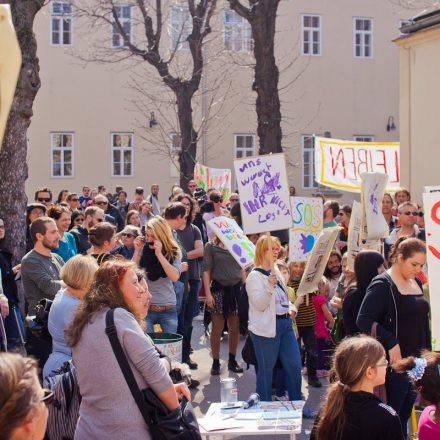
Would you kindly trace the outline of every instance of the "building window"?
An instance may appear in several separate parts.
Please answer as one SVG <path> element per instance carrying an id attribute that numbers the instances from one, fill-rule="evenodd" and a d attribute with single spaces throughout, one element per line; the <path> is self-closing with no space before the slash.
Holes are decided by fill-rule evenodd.
<path id="1" fill-rule="evenodd" d="M 357 58 L 373 58 L 373 20 L 368 18 L 354 18 L 354 56 Z"/>
<path id="2" fill-rule="evenodd" d="M 51 2 L 51 44 L 53 45 L 72 46 L 72 5 L 66 2 Z"/>
<path id="3" fill-rule="evenodd" d="M 304 135 L 301 137 L 302 157 L 302 180 L 304 189 L 314 188 L 319 187 L 315 180 L 315 168 L 314 159 L 315 157 L 313 136 L 308 135 Z"/>
<path id="4" fill-rule="evenodd" d="M 180 6 L 172 6 L 170 13 L 169 29 L 170 41 L 170 47 L 171 51 L 182 50 L 189 50 L 189 45 L 187 40 L 192 31 L 192 19 L 188 9 L 188 7 Z"/>
<path id="5" fill-rule="evenodd" d="M 253 50 L 253 43 L 251 27 L 247 20 L 242 17 L 232 10 L 224 11 L 224 47 L 226 50 L 240 52 L 249 52 Z"/>
<path id="6" fill-rule="evenodd" d="M 133 176 L 133 135 L 130 133 L 112 133 L 111 136 L 112 169 L 112 176 L 130 177 Z"/>
<path id="7" fill-rule="evenodd" d="M 372 135 L 354 135 L 353 138 L 354 141 L 359 142 L 374 142 L 374 136 Z"/>
<path id="8" fill-rule="evenodd" d="M 318 15 L 302 15 L 302 55 L 308 55 L 317 56 L 321 55 L 321 17 Z"/>
<path id="9" fill-rule="evenodd" d="M 170 177 L 177 178 L 180 176 L 180 172 L 179 155 L 181 148 L 181 139 L 180 135 L 176 133 L 172 133 L 170 136 L 170 143 L 169 147 L 170 153 Z"/>
<path id="10" fill-rule="evenodd" d="M 74 137 L 74 133 L 51 133 L 51 177 L 73 177 L 73 159 Z"/>
<path id="11" fill-rule="evenodd" d="M 255 135 L 249 134 L 236 134 L 235 137 L 235 158 L 239 158 L 255 156 L 256 152 L 255 151 Z"/>
<path id="12" fill-rule="evenodd" d="M 115 12 L 117 17 L 124 32 L 129 42 L 133 41 L 132 40 L 131 21 L 131 6 L 125 5 L 118 6 L 114 6 Z M 113 16 L 112 17 L 112 48 L 120 48 L 127 47 L 127 44 L 124 40 L 123 34 L 120 31 L 120 29 Z"/>

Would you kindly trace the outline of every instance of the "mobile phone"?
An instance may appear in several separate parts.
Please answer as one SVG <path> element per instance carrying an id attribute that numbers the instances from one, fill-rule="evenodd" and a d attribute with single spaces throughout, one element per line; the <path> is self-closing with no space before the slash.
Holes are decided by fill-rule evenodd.
<path id="1" fill-rule="evenodd" d="M 141 233 L 144 238 L 146 235 L 146 225 L 142 225 L 141 228 Z"/>

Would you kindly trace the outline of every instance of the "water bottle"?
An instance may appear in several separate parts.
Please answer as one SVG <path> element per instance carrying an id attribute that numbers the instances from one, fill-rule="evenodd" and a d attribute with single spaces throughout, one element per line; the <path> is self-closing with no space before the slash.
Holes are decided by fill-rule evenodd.
<path id="1" fill-rule="evenodd" d="M 221 389 L 221 402 L 223 407 L 233 406 L 237 404 L 238 398 L 237 383 L 235 378 L 224 378 L 226 379 L 221 379 L 220 383 Z"/>

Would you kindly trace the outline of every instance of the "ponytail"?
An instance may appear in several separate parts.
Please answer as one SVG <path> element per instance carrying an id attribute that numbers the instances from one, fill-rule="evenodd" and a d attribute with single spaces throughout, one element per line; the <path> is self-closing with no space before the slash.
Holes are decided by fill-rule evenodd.
<path id="1" fill-rule="evenodd" d="M 403 260 L 406 260 L 411 257 L 416 253 L 422 253 L 426 254 L 426 247 L 424 243 L 420 239 L 414 238 L 410 238 L 406 236 L 400 236 L 396 241 L 392 247 L 389 254 L 388 259 L 390 267 L 396 262 L 398 255 L 402 255 Z"/>

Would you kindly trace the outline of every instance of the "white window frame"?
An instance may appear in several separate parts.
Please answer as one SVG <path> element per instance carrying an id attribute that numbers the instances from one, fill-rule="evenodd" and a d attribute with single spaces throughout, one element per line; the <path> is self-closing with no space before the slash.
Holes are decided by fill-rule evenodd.
<path id="1" fill-rule="evenodd" d="M 186 38 L 192 33 L 192 19 L 191 15 L 187 6 L 181 5 L 174 5 L 170 7 L 169 23 L 168 27 L 169 39 L 169 46 L 171 52 L 178 51 L 189 51 L 189 44 Z M 179 13 L 179 18 L 178 29 L 173 27 L 173 14 L 177 12 Z M 183 19 L 185 13 L 185 21 Z M 178 38 L 178 44 L 176 43 Z"/>
<path id="2" fill-rule="evenodd" d="M 72 4 L 66 1 L 57 1 L 51 2 L 51 6 L 50 25 L 50 42 L 51 46 L 56 46 L 73 47 L 73 8 Z M 70 20 L 70 42 L 69 44 L 62 42 L 65 39 L 63 38 L 64 32 L 64 20 Z M 70 6 L 70 13 L 63 13 L 54 12 L 54 4 L 66 4 Z M 53 36 L 54 33 L 53 24 L 54 19 L 55 20 L 59 21 L 59 29 L 60 43 L 54 43 Z"/>
<path id="3" fill-rule="evenodd" d="M 234 135 L 234 157 L 235 159 L 255 156 L 256 154 L 256 138 L 255 134 L 249 133 L 237 133 L 235 134 Z M 252 147 L 238 147 L 238 137 L 245 137 L 243 138 L 251 137 L 252 139 Z M 244 154 L 240 157 L 239 158 L 237 153 L 240 149 L 243 153 Z M 252 154 L 248 155 L 245 153 L 248 152 Z M 246 144 L 246 139 L 244 139 L 244 140 Z"/>
<path id="4" fill-rule="evenodd" d="M 353 138 L 354 141 L 359 142 L 374 142 L 374 135 L 354 135 Z"/>
<path id="5" fill-rule="evenodd" d="M 353 54 L 354 58 L 361 59 L 370 59 L 374 58 L 374 22 L 373 18 L 369 17 L 353 17 Z M 370 21 L 370 31 L 360 30 L 356 30 L 356 20 L 366 20 Z M 365 36 L 369 34 L 370 36 L 370 55 L 365 57 Z M 357 33 L 361 35 L 361 46 L 360 44 L 361 51 L 361 55 L 358 56 L 356 53 L 356 37 Z"/>
<path id="6" fill-rule="evenodd" d="M 322 16 L 318 14 L 301 14 L 301 54 L 304 56 L 322 56 Z M 312 21 L 314 17 L 319 19 L 319 24 L 318 28 L 310 26 L 305 28 L 304 21 L 305 17 L 309 17 Z M 318 32 L 319 37 L 318 46 L 318 53 L 313 53 L 313 32 Z M 304 42 L 305 44 L 304 35 L 305 32 L 307 32 L 309 40 L 309 53 L 304 52 Z"/>
<path id="7" fill-rule="evenodd" d="M 226 51 L 234 52 L 249 53 L 253 51 L 253 45 L 252 30 L 248 21 L 232 10 L 225 10 L 223 13 L 223 46 Z M 235 21 L 227 21 L 227 16 L 230 15 Z M 227 46 L 228 37 L 230 39 L 229 48 Z M 240 45 L 240 49 L 236 49 L 238 45 Z"/>
<path id="8" fill-rule="evenodd" d="M 135 154 L 134 141 L 134 136 L 133 132 L 114 131 L 110 133 L 111 161 L 111 176 L 121 178 L 130 177 L 134 177 L 134 166 L 135 162 L 134 158 Z M 127 135 L 131 137 L 131 147 L 115 147 L 114 142 L 114 136 L 118 136 L 125 136 Z M 124 174 L 124 151 L 131 151 L 131 174 Z M 121 164 L 121 174 L 115 174 L 115 170 L 114 165 L 115 165 L 114 154 L 115 151 L 120 151 L 120 159 L 119 163 Z"/>
<path id="9" fill-rule="evenodd" d="M 50 143 L 51 147 L 50 150 L 51 178 L 75 178 L 74 169 L 75 133 L 73 132 L 62 131 L 64 132 L 50 132 Z M 62 136 L 67 135 L 71 136 L 71 147 L 55 146 L 54 141 L 54 136 Z M 68 151 L 71 153 L 71 175 L 65 175 L 64 168 L 65 164 L 64 153 Z M 60 175 L 54 175 L 54 151 L 60 151 Z"/>
<path id="10" fill-rule="evenodd" d="M 314 161 L 315 163 L 315 152 L 314 147 L 313 136 L 308 134 L 302 134 L 301 137 L 301 185 L 302 189 L 315 189 L 319 187 L 319 186 L 315 179 L 316 175 Z M 308 185 L 305 185 L 305 163 L 304 156 L 307 149 L 310 156 L 310 162 L 309 166 L 311 167 L 311 173 L 309 173 L 308 181 Z M 311 148 L 305 146 L 306 138 L 310 138 L 312 146 Z"/>
<path id="11" fill-rule="evenodd" d="M 116 49 L 121 48 L 126 48 L 125 42 L 123 37 L 120 32 L 115 30 L 116 22 L 113 16 L 113 12 L 111 12 L 112 23 L 111 26 L 111 47 Z M 133 16 L 132 18 L 133 9 L 131 5 L 125 4 L 120 4 L 113 6 L 122 12 L 122 8 L 129 8 L 130 12 L 130 18 L 118 17 L 122 27 L 127 23 L 129 23 L 130 28 L 129 32 L 130 36 L 130 43 L 134 42 L 133 41 Z M 118 36 L 119 44 L 115 45 L 113 39 Z"/>
<path id="12" fill-rule="evenodd" d="M 173 178 L 177 178 L 180 177 L 180 166 L 178 169 L 175 165 L 175 161 L 179 164 L 178 158 L 179 150 L 175 145 L 174 139 L 181 136 L 177 133 L 170 133 L 170 140 L 169 149 L 170 153 L 169 168 L 169 176 Z M 174 160 L 173 162 L 173 158 L 174 156 Z"/>

